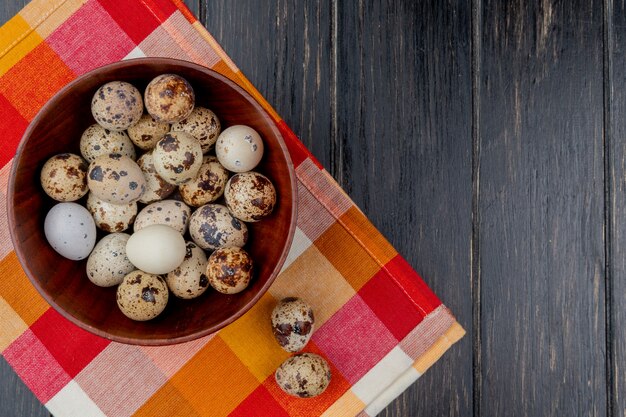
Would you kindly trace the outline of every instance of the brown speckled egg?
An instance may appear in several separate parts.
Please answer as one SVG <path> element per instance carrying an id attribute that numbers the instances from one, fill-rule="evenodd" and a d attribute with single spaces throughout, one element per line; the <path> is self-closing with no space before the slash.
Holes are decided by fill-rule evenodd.
<path id="1" fill-rule="evenodd" d="M 158 141 L 162 138 L 164 134 L 170 131 L 170 124 L 163 122 L 159 122 L 155 120 L 148 114 L 144 114 L 137 123 L 128 128 L 127 132 L 130 139 L 135 145 L 141 149 L 146 150 L 152 149 Z"/>
<path id="2" fill-rule="evenodd" d="M 88 165 L 80 156 L 69 153 L 64 153 L 53 156 L 45 163 L 40 174 L 40 180 L 43 188 L 47 195 L 57 201 L 63 202 L 76 201 L 88 193 L 87 180 L 87 175 Z"/>
<path id="3" fill-rule="evenodd" d="M 117 289 L 117 302 L 118 306 L 124 315 L 133 320 L 140 321 L 144 321 L 152 319 L 160 314 L 165 308 L 168 302 L 169 292 L 166 284 L 164 280 L 161 276 L 147 273 L 140 270 L 136 270 L 126 275 Z"/>
<path id="4" fill-rule="evenodd" d="M 106 129 L 97 124 L 93 124 L 84 131 L 80 140 L 80 150 L 82 155 L 88 162 L 92 162 L 97 156 L 113 153 L 118 153 L 129 157 L 134 160 L 136 159 L 136 153 L 132 142 L 124 131 L 114 131 Z"/>
<path id="5" fill-rule="evenodd" d="M 96 285 L 103 287 L 108 287 L 120 284 L 125 276 L 135 269 L 134 265 L 129 261 L 126 255 L 126 244 L 130 236 L 125 233 L 112 233 L 104 237 L 98 242 L 88 258 L 86 267 L 88 279 Z"/>
<path id="6" fill-rule="evenodd" d="M 224 130 L 219 136 L 215 145 L 215 149 L 217 157 L 222 165 L 227 169 L 233 172 L 246 172 L 255 168 L 261 160 L 264 152 L 264 147 L 263 142 L 259 134 L 251 127 L 244 125 L 234 125 Z"/>
<path id="7" fill-rule="evenodd" d="M 312 335 L 314 327 L 314 316 L 312 308 L 300 298 L 288 297 L 281 300 L 271 313 L 271 320 L 273 333 L 276 339 L 282 348 L 289 352 L 298 352 L 307 344 Z"/>
<path id="8" fill-rule="evenodd" d="M 214 250 L 221 247 L 232 246 L 243 247 L 248 239 L 248 233 L 247 226 L 242 222 L 231 215 L 225 206 L 217 204 L 207 204 L 197 209 L 190 218 L 189 229 L 190 234 L 194 242 L 203 249 L 208 250 Z"/>
<path id="9" fill-rule="evenodd" d="M 139 200 L 146 187 L 145 179 L 141 170 L 137 164 L 131 159 L 125 156 L 118 154 L 108 154 L 97 157 L 90 165 L 88 175 L 88 185 L 90 190 L 100 199 L 110 203 L 123 205 Z"/>
<path id="10" fill-rule="evenodd" d="M 86 205 L 86 207 L 92 215 L 97 227 L 107 232 L 121 232 L 127 230 L 134 221 L 137 214 L 137 203 L 133 202 L 128 204 L 120 205 L 109 203 L 100 199 L 92 193 L 89 193 Z"/>
<path id="11" fill-rule="evenodd" d="M 174 132 L 172 131 L 164 135 L 164 137 L 158 141 L 153 151 L 153 162 L 157 173 L 167 182 L 175 185 L 179 185 L 191 180 L 197 175 L 202 163 L 202 152 L 200 144 L 197 139 L 185 132 Z"/>
<path id="12" fill-rule="evenodd" d="M 106 129 L 119 131 L 124 130 L 136 123 L 143 114 L 143 103 L 141 93 L 132 85 L 126 82 L 118 81 L 114 81 L 105 84 L 97 90 L 92 99 L 91 108 L 92 114 L 96 122 Z"/>
<path id="13" fill-rule="evenodd" d="M 179 267 L 167 274 L 166 278 L 166 282 L 171 292 L 179 298 L 188 299 L 196 298 L 205 292 L 209 286 L 209 282 L 207 276 L 205 275 L 207 263 L 206 253 L 193 242 L 187 242 L 185 259 Z"/>
<path id="14" fill-rule="evenodd" d="M 223 195 L 226 184 L 228 180 L 229 173 L 219 162 L 215 156 L 205 156 L 197 176 L 188 182 L 179 187 L 180 194 L 185 202 L 191 206 L 198 207 L 216 200 Z"/>
<path id="15" fill-rule="evenodd" d="M 331 382 L 331 371 L 329 366 L 325 359 L 316 354 L 308 353 L 302 353 L 291 357 L 281 364 L 275 373 L 275 379 L 280 388 L 288 394 L 296 397 L 305 398 L 314 397 L 323 393 Z"/>
<path id="16" fill-rule="evenodd" d="M 146 181 L 146 189 L 139 200 L 141 203 L 148 204 L 166 198 L 175 191 L 176 186 L 165 181 L 158 175 L 154 166 L 152 151 L 150 151 L 140 157 L 136 162 L 142 171 Z"/>
<path id="17" fill-rule="evenodd" d="M 172 130 L 177 131 L 184 131 L 190 134 L 200 141 L 203 153 L 207 153 L 214 145 L 221 131 L 221 125 L 219 120 L 215 114 L 209 109 L 201 107 L 195 107 L 190 115 L 186 118 L 172 125 Z"/>
<path id="18" fill-rule="evenodd" d="M 171 227 L 182 234 L 186 233 L 187 228 L 191 214 L 191 210 L 185 203 L 174 200 L 164 200 L 155 202 L 143 208 L 137 216 L 134 225 L 135 232 L 151 225 L 160 224 Z"/>
<path id="19" fill-rule="evenodd" d="M 146 108 L 149 113 L 155 120 L 170 123 L 175 123 L 188 117 L 191 113 L 195 104 L 195 95 L 192 86 L 183 78 L 174 74 L 162 74 L 151 81 L 146 88 L 144 97 Z"/>
<path id="20" fill-rule="evenodd" d="M 214 251 L 208 259 L 206 274 L 212 287 L 219 292 L 226 294 L 235 294 L 244 290 L 248 285 L 252 277 L 253 269 L 253 263 L 251 257 L 244 249 L 237 247 L 224 247 Z"/>
<path id="21" fill-rule="evenodd" d="M 234 175 L 227 183 L 224 193 L 226 204 L 233 215 L 241 220 L 248 222 L 255 222 L 271 214 L 276 203 L 276 192 L 274 187 L 270 180 L 263 175 L 256 172 L 247 172 Z"/>

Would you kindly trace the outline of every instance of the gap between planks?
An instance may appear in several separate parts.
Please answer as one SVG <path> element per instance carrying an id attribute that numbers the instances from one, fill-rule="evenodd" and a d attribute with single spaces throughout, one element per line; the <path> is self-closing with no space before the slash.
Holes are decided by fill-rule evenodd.
<path id="1" fill-rule="evenodd" d="M 481 307 L 481 289 L 480 248 L 479 242 L 480 234 L 480 213 L 479 209 L 480 185 L 480 74 L 481 65 L 482 0 L 472 0 L 471 21 L 471 71 L 472 93 L 472 212 L 471 252 L 470 256 L 471 262 L 472 328 L 473 361 L 472 365 L 473 375 L 473 417 L 481 416 L 482 380 L 482 359 L 481 354 L 482 350 L 481 329 L 482 316 Z"/>
<path id="2" fill-rule="evenodd" d="M 606 402 L 607 417 L 613 417 L 615 412 L 616 392 L 614 369 L 615 362 L 612 308 L 613 297 L 612 290 L 612 250 L 611 246 L 612 238 L 612 201 L 611 148 L 612 142 L 611 111 L 612 93 L 611 89 L 612 81 L 612 55 L 614 51 L 613 12 L 613 0 L 603 0 L 603 151 L 604 185 L 604 220 L 603 224 L 604 250 L 605 285 L 605 339 L 606 359 L 605 363 L 606 381 Z"/>

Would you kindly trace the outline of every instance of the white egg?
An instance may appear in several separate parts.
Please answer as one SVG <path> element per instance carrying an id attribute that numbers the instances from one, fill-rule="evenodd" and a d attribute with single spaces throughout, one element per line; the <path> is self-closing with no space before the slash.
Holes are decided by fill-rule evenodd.
<path id="1" fill-rule="evenodd" d="M 145 272 L 153 274 L 166 274 L 175 269 L 183 262 L 186 252 L 186 244 L 182 235 L 177 231 L 169 226 L 161 225 L 150 225 L 132 234 L 126 245 L 126 255 L 132 264 L 139 269 Z"/>
<path id="2" fill-rule="evenodd" d="M 221 164 L 230 171 L 235 172 L 246 172 L 252 170 L 258 165 L 262 158 L 264 150 L 263 142 L 259 134 L 253 128 L 243 125 L 234 125 L 224 130 L 219 136 L 215 145 L 216 156 Z"/>
<path id="3" fill-rule="evenodd" d="M 86 258 L 91 252 L 94 247 L 96 240 L 96 228 L 94 220 L 88 210 L 84 207 L 76 203 L 65 202 L 54 205 L 50 210 L 46 216 L 44 223 L 44 231 L 46 238 L 55 251 L 64 257 L 73 260 L 81 260 Z"/>

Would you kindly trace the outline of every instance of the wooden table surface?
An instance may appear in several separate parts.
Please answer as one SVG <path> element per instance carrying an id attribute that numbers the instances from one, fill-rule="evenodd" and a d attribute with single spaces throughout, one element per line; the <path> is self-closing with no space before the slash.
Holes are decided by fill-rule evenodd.
<path id="1" fill-rule="evenodd" d="M 239 66 L 387 238 L 424 277 L 468 332 L 434 367 L 383 412 L 383 416 L 626 416 L 626 258 L 620 250 L 626 247 L 626 5 L 612 0 L 531 1 L 507 0 L 439 1 L 326 0 L 314 1 L 195 0 L 187 2 Z M 32 417 L 49 415 L 0 359 L 0 415 Z M 3 22 L 20 9 L 24 1 L 3 0 L 0 15 Z"/>

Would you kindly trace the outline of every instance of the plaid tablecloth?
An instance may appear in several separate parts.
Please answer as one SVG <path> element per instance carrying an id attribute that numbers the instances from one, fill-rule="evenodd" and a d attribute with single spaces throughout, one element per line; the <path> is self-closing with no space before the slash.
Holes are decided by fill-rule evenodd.
<path id="1" fill-rule="evenodd" d="M 74 78 L 98 66 L 123 59 L 147 56 L 165 56 L 193 61 L 221 72 L 248 90 L 274 118 L 286 140 L 298 174 L 299 213 L 294 243 L 284 268 L 270 290 L 250 312 L 215 335 L 184 344 L 164 347 L 142 347 L 113 343 L 77 328 L 51 309 L 30 284 L 13 253 L 5 214 L 0 220 L 0 352 L 26 384 L 56 417 L 122 416 L 333 416 L 374 415 L 420 376 L 464 333 L 449 311 L 323 169 L 181 1 L 159 0 L 54 0 L 34 0 L 0 29 L 0 211 L 6 212 L 6 190 L 12 158 L 27 124 L 54 93 Z M 316 316 L 316 330 L 306 351 L 318 353 L 331 363 L 333 378 L 328 390 L 318 398 L 302 400 L 285 395 L 276 385 L 272 373 L 288 356 L 273 339 L 268 318 L 278 299 L 295 294 L 312 303 Z"/>

